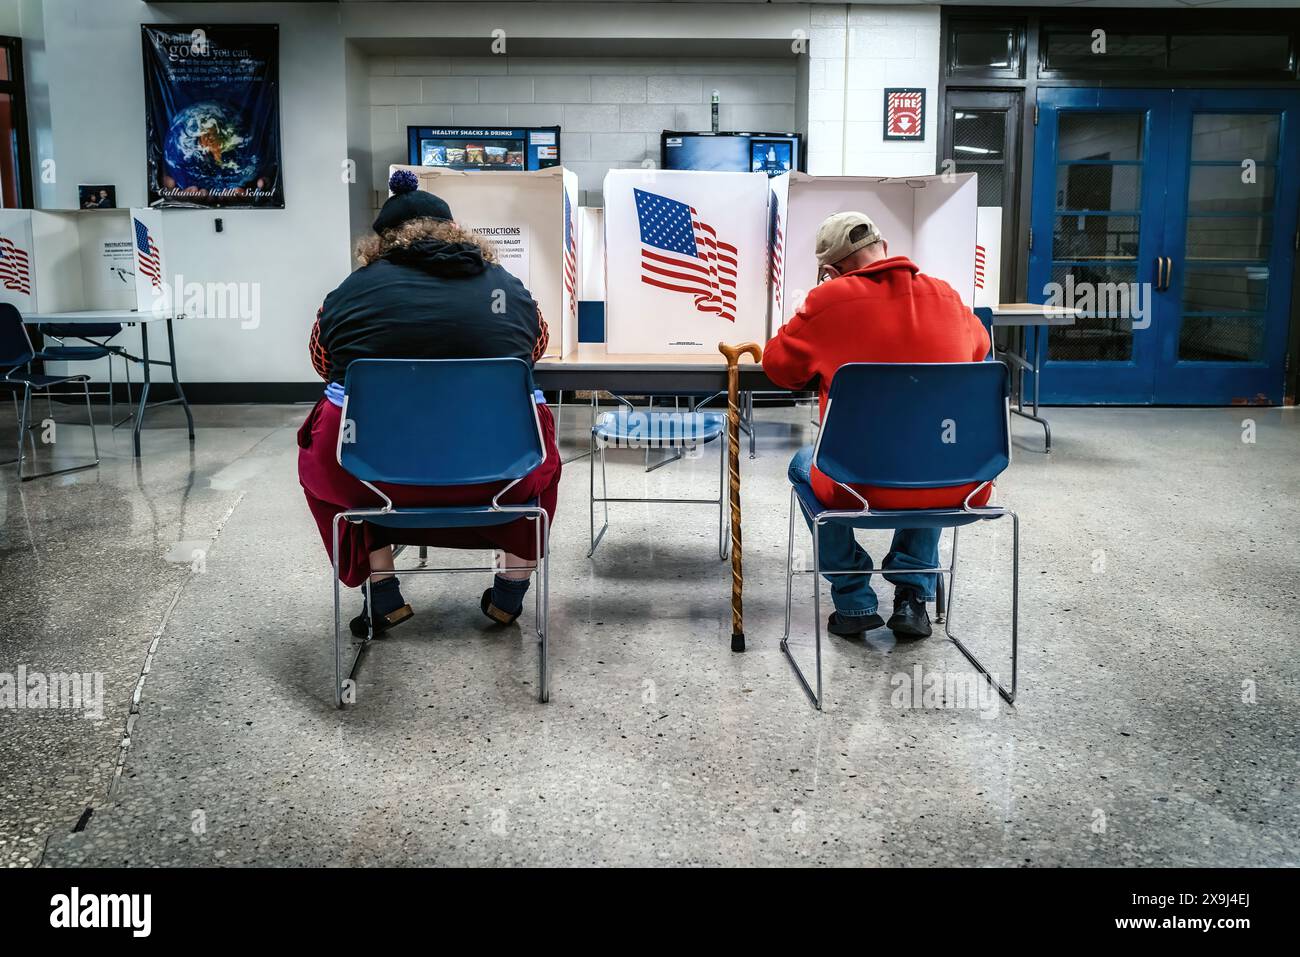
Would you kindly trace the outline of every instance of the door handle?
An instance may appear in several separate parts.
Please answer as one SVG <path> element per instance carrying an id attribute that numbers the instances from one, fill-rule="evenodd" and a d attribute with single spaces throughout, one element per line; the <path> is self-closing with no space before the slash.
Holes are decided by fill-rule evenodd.
<path id="1" fill-rule="evenodd" d="M 1155 291 L 1161 292 L 1169 289 L 1169 281 L 1172 271 L 1172 260 L 1168 257 L 1160 256 L 1156 258 L 1156 272 Z"/>
<path id="2" fill-rule="evenodd" d="M 1165 271 L 1163 290 L 1168 291 L 1171 287 L 1173 264 L 1172 257 L 1165 257 L 1166 266 Z"/>

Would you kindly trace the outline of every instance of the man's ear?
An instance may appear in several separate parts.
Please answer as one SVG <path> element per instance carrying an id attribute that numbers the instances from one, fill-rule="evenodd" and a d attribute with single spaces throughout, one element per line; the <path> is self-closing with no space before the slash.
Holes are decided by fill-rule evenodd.
<path id="1" fill-rule="evenodd" d="M 888 257 L 888 245 L 887 240 L 882 238 L 881 243 L 882 249 L 886 257 Z"/>

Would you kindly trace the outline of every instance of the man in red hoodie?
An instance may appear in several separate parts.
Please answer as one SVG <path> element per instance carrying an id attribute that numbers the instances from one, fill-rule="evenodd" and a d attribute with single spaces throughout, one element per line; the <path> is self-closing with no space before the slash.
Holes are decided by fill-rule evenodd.
<path id="1" fill-rule="evenodd" d="M 925 275 L 905 256 L 889 257 L 887 243 L 871 219 L 861 212 L 842 212 L 829 217 L 818 229 L 815 252 L 819 267 L 819 285 L 809 293 L 799 310 L 765 347 L 762 365 L 769 378 L 778 385 L 798 391 L 818 381 L 823 416 L 833 375 L 842 364 L 857 362 L 963 362 L 984 360 L 989 351 L 989 337 L 982 324 L 947 283 Z M 883 576 L 894 585 L 894 611 L 887 624 L 898 637 L 922 638 L 932 633 L 925 602 L 934 598 L 934 574 L 907 574 L 907 569 L 937 567 L 939 529 L 896 529 L 882 568 L 901 570 Z M 834 607 L 827 630 L 843 636 L 854 636 L 886 624 L 879 613 L 869 574 L 829 576 Z M 938 489 L 906 490 L 856 487 L 874 510 L 960 506 L 974 485 Z M 823 524 L 818 538 L 822 567 L 838 571 L 871 568 L 873 562 L 847 525 Z M 819 501 L 831 508 L 860 509 L 862 503 L 812 467 L 812 445 L 796 452 L 788 471 L 792 482 L 810 483 Z M 975 504 L 986 502 L 987 490 Z"/>

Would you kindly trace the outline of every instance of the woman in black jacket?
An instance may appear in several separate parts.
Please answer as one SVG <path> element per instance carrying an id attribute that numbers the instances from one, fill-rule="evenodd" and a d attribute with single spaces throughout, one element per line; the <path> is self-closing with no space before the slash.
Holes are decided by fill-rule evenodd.
<path id="1" fill-rule="evenodd" d="M 492 245 L 454 222 L 446 202 L 419 189 L 415 174 L 399 169 L 390 180 L 391 195 L 374 224 L 375 235 L 360 242 L 356 254 L 362 266 L 325 298 L 311 335 L 310 348 L 314 368 L 327 382 L 326 390 L 299 431 L 299 478 L 328 554 L 336 513 L 382 504 L 373 492 L 340 466 L 335 458 L 347 364 L 361 358 L 479 358 L 520 357 L 531 364 L 546 352 L 547 326 L 527 289 L 498 263 Z M 361 585 L 369 574 L 374 608 L 364 608 L 350 626 L 359 638 L 366 634 L 368 613 L 377 633 L 405 621 L 414 613 L 401 596 L 391 548 L 396 543 L 497 549 L 504 553 L 493 586 L 482 594 L 481 609 L 495 622 L 508 625 L 519 616 L 537 555 L 533 528 L 525 518 L 504 525 L 448 530 L 395 530 L 373 525 L 344 523 L 340 541 L 339 579 L 351 588 Z M 553 522 L 561 469 L 552 416 L 544 404 L 538 408 L 546 449 L 546 460 L 502 497 L 506 505 L 538 498 Z M 378 485 L 400 507 L 483 504 L 500 490 L 500 485 L 420 487 Z"/>

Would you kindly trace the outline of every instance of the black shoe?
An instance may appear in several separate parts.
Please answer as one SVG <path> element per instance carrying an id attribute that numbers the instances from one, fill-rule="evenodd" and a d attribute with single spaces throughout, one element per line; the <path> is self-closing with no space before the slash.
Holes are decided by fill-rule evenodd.
<path id="1" fill-rule="evenodd" d="M 915 638 L 924 638 L 930 636 L 932 632 L 925 601 L 918 592 L 911 589 L 897 589 L 895 593 L 894 610 L 886 626 L 898 637 Z"/>
<path id="2" fill-rule="evenodd" d="M 492 603 L 492 589 L 488 588 L 483 592 L 480 605 L 482 612 L 495 623 L 504 626 L 512 624 L 522 615 L 522 608 L 513 614 L 502 610 Z"/>
<path id="3" fill-rule="evenodd" d="M 827 630 L 833 634 L 844 637 L 855 637 L 867 631 L 875 629 L 884 625 L 884 621 L 879 614 L 871 613 L 866 615 L 848 616 L 842 616 L 837 612 L 828 617 Z"/>
<path id="4" fill-rule="evenodd" d="M 401 596 L 397 578 L 393 576 L 371 584 L 371 594 L 375 602 L 375 610 L 372 621 L 368 622 L 368 609 L 364 599 L 362 613 L 351 620 L 349 627 L 353 636 L 359 638 L 367 638 L 371 623 L 376 636 L 407 620 L 413 616 L 413 611 Z"/>

